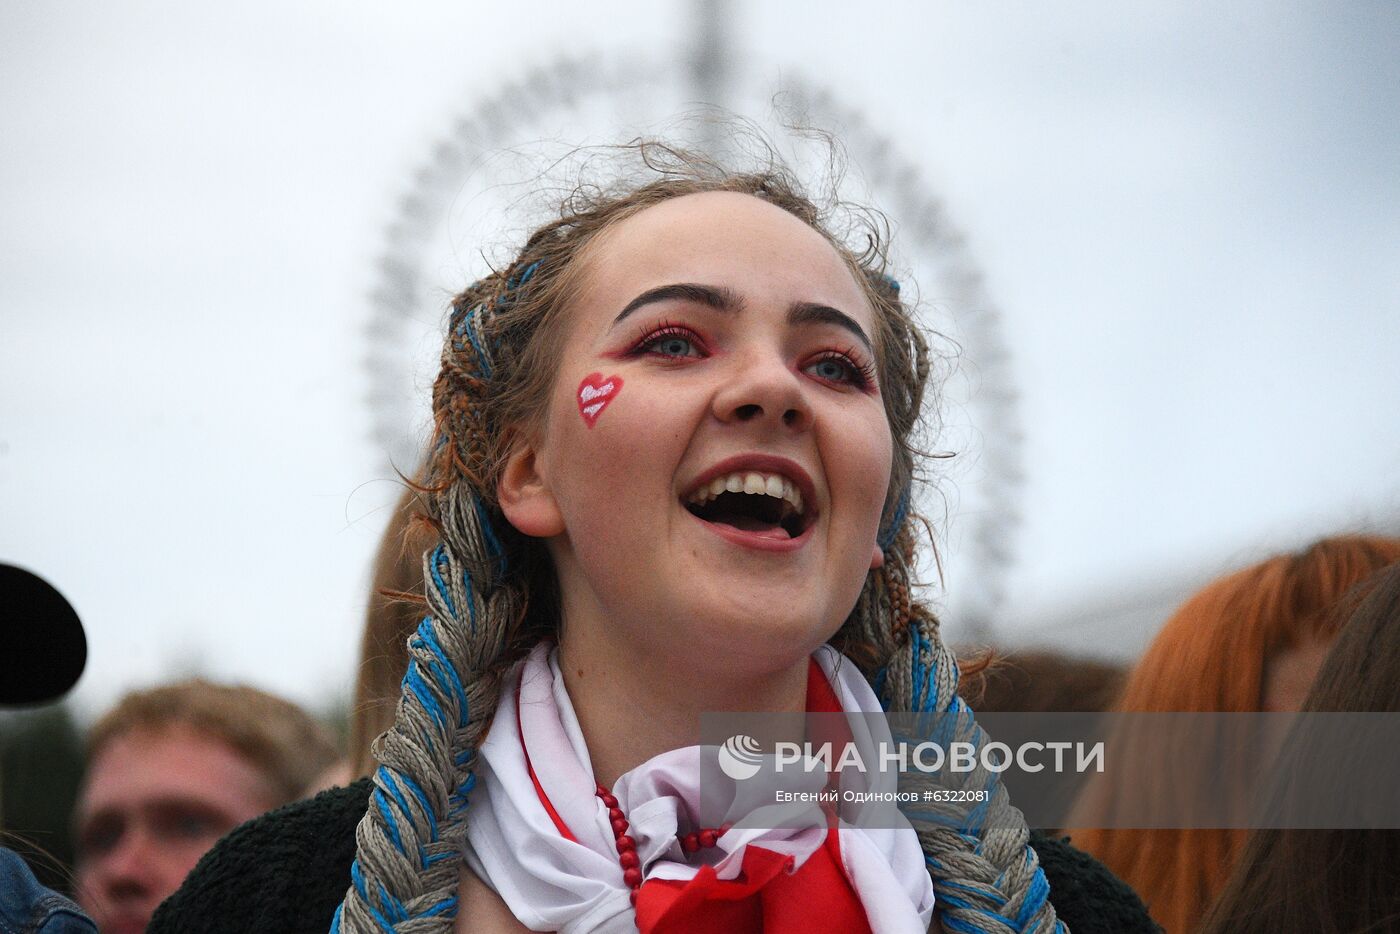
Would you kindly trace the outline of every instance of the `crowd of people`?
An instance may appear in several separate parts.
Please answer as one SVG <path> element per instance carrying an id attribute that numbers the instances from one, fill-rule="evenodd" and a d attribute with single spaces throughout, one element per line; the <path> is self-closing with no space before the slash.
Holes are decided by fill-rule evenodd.
<path id="1" fill-rule="evenodd" d="M 624 148 L 637 172 L 575 189 L 509 260 L 453 300 L 434 397 L 432 447 L 391 517 L 374 568 L 347 749 L 295 705 L 248 687 L 188 681 L 129 694 L 89 729 L 87 774 L 76 806 L 73 902 L 38 886 L 11 854 L 0 860 L 0 930 L 140 932 L 630 931 L 1109 932 L 1400 931 L 1395 830 L 1083 828 L 1048 835 L 1028 827 L 1002 784 L 988 784 L 986 805 L 952 818 L 873 829 L 820 809 L 800 828 L 746 824 L 734 791 L 728 820 L 707 823 L 697 719 L 705 711 L 959 714 L 997 710 L 1397 712 L 1400 698 L 1400 539 L 1339 535 L 1224 576 L 1184 603 L 1130 669 L 1041 653 L 979 663 L 967 679 L 911 580 L 922 522 L 914 512 L 920 420 L 931 371 L 926 341 L 888 265 L 885 230 L 866 213 L 810 199 L 793 173 L 772 159 L 740 173 L 671 147 L 647 142 Z M 1301 739 L 1281 755 L 1306 758 Z"/>

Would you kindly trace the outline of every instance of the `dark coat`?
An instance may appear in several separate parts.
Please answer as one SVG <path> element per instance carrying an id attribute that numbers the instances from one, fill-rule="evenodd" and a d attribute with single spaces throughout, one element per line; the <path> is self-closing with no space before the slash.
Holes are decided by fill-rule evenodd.
<path id="1" fill-rule="evenodd" d="M 355 849 L 354 831 L 368 804 L 370 781 L 366 779 L 269 813 L 235 829 L 201 860 L 181 889 L 160 905 L 147 934 L 325 934 L 348 886 Z M 1059 918 L 1076 934 L 1155 934 L 1159 930 L 1134 892 L 1090 856 L 1069 846 L 1068 842 L 1033 833 L 1032 842 L 1051 888 L 1051 899 Z"/>

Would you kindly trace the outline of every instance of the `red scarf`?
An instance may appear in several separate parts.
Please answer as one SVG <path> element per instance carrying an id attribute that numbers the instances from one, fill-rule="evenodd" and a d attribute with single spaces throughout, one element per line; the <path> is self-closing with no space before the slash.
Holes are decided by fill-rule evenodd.
<path id="1" fill-rule="evenodd" d="M 871 932 L 863 907 L 842 867 L 837 829 L 833 819 L 824 845 L 810 855 L 795 873 L 791 857 L 751 845 L 744 852 L 739 875 L 733 879 L 719 880 L 711 866 L 702 866 L 690 880 L 648 879 L 639 888 L 635 907 L 640 934 L 822 934 L 828 932 L 867 934 Z M 809 660 L 806 706 L 808 713 L 841 713 L 841 705 L 820 667 Z M 530 766 L 530 774 L 540 801 L 563 836 L 576 839 L 554 809 Z"/>

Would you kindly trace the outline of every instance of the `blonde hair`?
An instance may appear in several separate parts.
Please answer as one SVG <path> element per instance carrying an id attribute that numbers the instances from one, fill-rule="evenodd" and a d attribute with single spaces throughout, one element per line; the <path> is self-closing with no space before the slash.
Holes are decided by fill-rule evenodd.
<path id="1" fill-rule="evenodd" d="M 437 531 L 425 518 L 426 507 L 417 491 L 409 487 L 394 506 L 373 561 L 370 591 L 361 641 L 360 659 L 350 720 L 348 759 L 353 776 L 369 775 L 376 764 L 370 747 L 375 739 L 393 725 L 402 681 L 409 662 L 407 642 L 426 614 L 422 558 L 437 542 Z"/>
<path id="2" fill-rule="evenodd" d="M 260 771 L 275 794 L 274 806 L 298 799 L 339 756 L 329 729 L 299 707 L 279 697 L 245 685 L 224 685 L 196 678 L 127 694 L 93 725 L 87 736 L 87 753 L 90 762 L 112 741 L 137 730 L 157 731 L 183 725 L 225 743 Z"/>

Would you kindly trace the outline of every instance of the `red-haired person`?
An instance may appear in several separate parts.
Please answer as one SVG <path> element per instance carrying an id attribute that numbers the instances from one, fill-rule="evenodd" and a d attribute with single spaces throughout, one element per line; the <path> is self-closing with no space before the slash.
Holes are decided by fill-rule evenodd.
<path id="1" fill-rule="evenodd" d="M 1201 929 L 1208 934 L 1268 934 L 1292 930 L 1321 934 L 1394 931 L 1400 924 L 1400 830 L 1358 827 L 1338 830 L 1260 829 L 1251 834 L 1224 891 Z M 1350 613 L 1302 708 L 1305 713 L 1400 713 L 1400 567 L 1397 563 L 1359 586 L 1354 612 Z M 1334 763 L 1351 738 L 1331 734 L 1331 723 L 1297 730 L 1284 748 L 1276 774 L 1280 777 L 1271 801 L 1280 813 L 1298 806 L 1308 780 L 1299 778 L 1320 763 Z M 1331 793 L 1330 777 L 1311 785 Z M 1385 785 L 1377 791 L 1391 796 L 1394 787 Z"/>
<path id="2" fill-rule="evenodd" d="M 1400 539 L 1371 536 L 1339 536 L 1319 541 L 1297 553 L 1280 555 L 1217 580 L 1190 598 L 1166 623 L 1130 674 L 1116 712 L 1229 712 L 1298 711 L 1342 622 L 1334 611 L 1350 588 L 1400 558 Z M 1154 919 L 1170 934 L 1190 934 L 1198 929 L 1203 914 L 1222 890 L 1241 849 L 1246 831 L 1221 829 L 1088 829 L 1070 831 L 1074 845 L 1098 857 L 1144 899 Z M 1116 788 L 1105 788 L 1110 804 Z"/>

